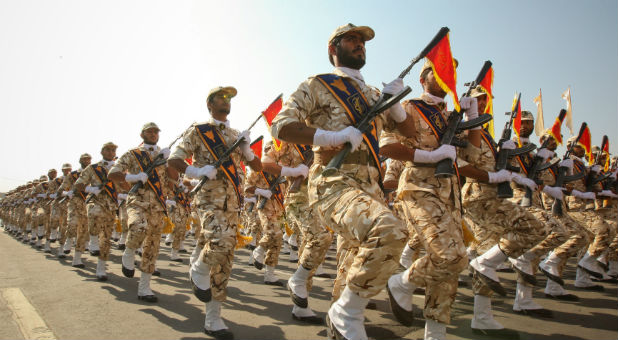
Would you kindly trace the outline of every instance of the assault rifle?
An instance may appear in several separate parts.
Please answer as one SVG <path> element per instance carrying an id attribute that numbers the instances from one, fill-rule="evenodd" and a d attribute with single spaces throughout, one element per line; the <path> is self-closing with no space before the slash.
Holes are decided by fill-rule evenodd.
<path id="1" fill-rule="evenodd" d="M 572 175 L 567 175 L 568 168 L 563 166 L 564 167 L 559 167 L 554 187 L 562 188 L 564 184 L 573 181 L 584 178 L 585 174 L 584 172 Z M 573 150 L 574 147 L 578 142 L 581 137 L 587 126 L 587 122 L 583 122 L 580 129 L 579 133 L 576 139 L 567 150 L 563 156 L 563 160 L 568 159 Z M 552 211 L 553 216 L 563 216 L 562 201 L 557 199 L 553 202 Z"/>
<path id="2" fill-rule="evenodd" d="M 398 102 L 411 92 L 411 88 L 407 85 L 402 91 L 394 96 L 382 93 L 377 102 L 364 114 L 362 119 L 354 126 L 363 134 L 370 128 L 373 121 L 378 115 Z M 448 34 L 449 29 L 443 26 L 426 47 L 422 50 L 420 54 L 411 60 L 410 64 L 400 73 L 399 78 L 403 79 L 411 70 L 413 66 L 421 60 Z M 346 141 L 342 150 L 333 157 L 322 172 L 322 176 L 330 176 L 335 174 L 341 166 L 344 160 L 351 151 L 352 145 Z M 378 163 L 376 166 L 380 166 Z"/>
<path id="3" fill-rule="evenodd" d="M 281 176 L 278 176 L 269 187 L 269 189 L 274 195 L 274 192 L 275 188 L 286 181 L 285 177 Z M 261 196 L 258 205 L 258 210 L 262 210 L 268 200 L 266 197 Z"/>
<path id="4" fill-rule="evenodd" d="M 489 114 L 483 114 L 471 120 L 462 123 L 463 116 L 462 112 L 455 110 L 450 113 L 445 131 L 440 140 L 440 145 L 451 145 L 459 147 L 466 147 L 467 141 L 458 138 L 455 136 L 465 130 L 480 126 L 492 120 L 494 118 Z M 435 171 L 435 176 L 440 177 L 446 177 L 454 175 L 455 171 L 453 165 L 453 161 L 449 159 L 443 159 L 437 163 Z M 474 81 L 464 85 L 468 86 L 467 92 L 461 97 L 468 97 L 472 89 L 473 89 L 482 81 L 492 65 L 491 61 L 485 61 L 485 63 Z"/>
<path id="5" fill-rule="evenodd" d="M 540 172 L 554 165 L 558 162 L 558 158 L 553 162 L 544 162 L 543 158 L 537 155 L 535 155 L 533 159 L 532 164 L 527 174 L 527 178 L 531 179 L 538 184 L 543 184 L 537 177 Z M 528 187 L 525 188 L 526 192 L 520 203 L 521 207 L 530 207 L 532 200 L 532 190 Z M 543 143 L 539 149 L 547 148 L 550 139 L 548 137 Z"/>
<path id="6" fill-rule="evenodd" d="M 296 193 L 299 191 L 302 184 L 305 179 L 302 176 L 296 177 L 293 182 L 292 182 L 288 190 L 288 192 L 292 193 Z M 306 160 L 302 163 L 308 167 L 310 167 L 313 162 L 314 157 L 314 153 L 310 148 L 309 151 L 308 149 L 302 157 Z"/>
<path id="7" fill-rule="evenodd" d="M 505 113 L 511 117 L 507 120 L 498 144 L 498 152 L 495 169 L 497 171 L 505 169 L 515 172 L 519 172 L 520 171 L 519 167 L 513 166 L 508 163 L 510 159 L 515 156 L 531 152 L 537 147 L 533 144 L 528 144 L 525 146 L 511 150 L 502 148 L 502 145 L 507 141 L 511 139 L 513 121 L 518 113 L 519 104 L 521 97 L 521 93 L 519 93 L 514 107 L 512 111 Z M 497 198 L 509 198 L 513 197 L 513 192 L 509 182 L 498 183 L 498 189 Z"/>
<path id="8" fill-rule="evenodd" d="M 217 170 L 225 161 L 227 161 L 234 151 L 236 149 L 243 143 L 245 142 L 244 138 L 239 138 L 226 150 L 217 156 L 218 160 L 211 165 Z M 195 195 L 208 180 L 208 176 L 203 176 L 200 180 L 198 184 L 191 190 L 190 195 L 191 196 Z M 264 137 L 260 135 L 252 144 L 258 141 Z"/>

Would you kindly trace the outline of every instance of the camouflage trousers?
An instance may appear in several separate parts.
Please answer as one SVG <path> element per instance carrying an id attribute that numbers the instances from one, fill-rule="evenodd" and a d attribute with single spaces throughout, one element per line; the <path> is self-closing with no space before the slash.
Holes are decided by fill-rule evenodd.
<path id="1" fill-rule="evenodd" d="M 196 208 L 201 222 L 201 232 L 198 237 L 198 245 L 202 250 L 200 254 L 200 259 L 210 267 L 211 289 L 213 298 L 219 301 L 225 301 L 227 294 L 226 290 L 232 270 L 235 246 L 237 241 L 236 234 L 240 220 L 239 211 L 228 211 L 215 204 L 202 204 Z"/>
<path id="2" fill-rule="evenodd" d="M 407 191 L 401 196 L 402 210 L 408 224 L 413 226 L 427 254 L 414 261 L 410 268 L 409 280 L 417 287 L 426 287 L 424 311 L 425 318 L 429 318 L 445 324 L 450 323 L 451 310 L 457 291 L 459 274 L 468 264 L 461 226 L 461 217 L 459 209 L 457 209 L 453 199 L 443 201 L 433 193 L 422 191 Z"/>
<path id="3" fill-rule="evenodd" d="M 545 228 L 545 237 L 528 251 L 529 253 L 534 254 L 534 259 L 531 260 L 533 272 L 536 272 L 541 257 L 560 245 L 565 243 L 571 234 L 570 230 L 559 220 L 553 217 L 550 212 L 541 209 L 537 207 L 532 206 L 526 209 L 531 212 L 542 224 Z"/>
<path id="4" fill-rule="evenodd" d="M 308 291 L 311 287 L 312 278 L 318 266 L 323 262 L 332 240 L 332 235 L 322 226 L 310 207 L 307 200 L 293 200 L 292 202 L 288 202 L 286 206 L 286 216 L 291 225 L 295 225 L 300 231 L 302 238 L 299 249 L 299 265 L 310 271 L 308 282 Z"/>
<path id="5" fill-rule="evenodd" d="M 202 228 L 202 224 L 200 220 L 200 215 L 197 210 L 192 208 L 191 213 L 192 223 L 191 221 L 193 234 L 195 239 L 198 240 L 201 233 Z"/>
<path id="6" fill-rule="evenodd" d="M 108 261 L 111 247 L 111 236 L 115 226 L 115 212 L 95 202 L 87 204 L 88 230 L 90 237 L 98 238 L 100 251 L 99 256 L 99 260 Z"/>
<path id="7" fill-rule="evenodd" d="M 162 232 L 165 226 L 165 214 L 161 211 L 153 209 L 146 210 L 139 206 L 128 205 L 127 210 L 129 231 L 127 236 L 126 247 L 132 249 L 138 249 L 141 245 L 142 251 L 140 270 L 144 273 L 151 274 L 154 272 L 157 258 L 158 257 L 161 237 Z"/>
<path id="8" fill-rule="evenodd" d="M 87 215 L 85 204 L 78 198 L 74 198 L 68 203 L 67 226 L 68 226 L 66 236 L 68 238 L 72 238 L 77 237 L 75 247 L 75 251 L 84 252 L 85 250 L 86 243 L 89 239 Z"/>
<path id="9" fill-rule="evenodd" d="M 274 204 L 267 204 L 264 208 L 258 211 L 258 215 L 262 229 L 262 236 L 259 240 L 258 245 L 262 247 L 265 251 L 264 265 L 275 267 L 278 263 L 279 255 L 283 242 L 283 210 L 278 207 L 273 208 Z"/>
<path id="10" fill-rule="evenodd" d="M 476 251 L 479 256 L 497 243 L 501 250 L 509 257 L 516 258 L 532 248 L 546 237 L 548 233 L 545 225 L 539 218 L 544 219 L 552 224 L 553 228 L 563 233 L 563 229 L 558 222 L 543 211 L 534 207 L 525 208 L 509 200 L 492 197 L 487 199 L 464 200 L 463 205 L 466 209 L 466 213 L 474 223 L 473 228 L 475 236 L 478 241 Z M 492 296 L 493 292 L 474 273 L 473 280 L 473 290 L 476 295 Z M 518 282 L 523 283 L 522 279 L 518 277 Z"/>
<path id="11" fill-rule="evenodd" d="M 404 221 L 408 230 L 409 236 L 407 246 L 413 250 L 412 261 L 415 261 L 420 255 L 420 253 L 423 248 L 421 240 L 419 235 L 416 231 L 413 224 L 409 223 L 408 219 L 406 219 L 403 210 L 403 206 L 400 200 L 396 199 L 393 205 L 393 211 L 396 216 Z"/>
<path id="12" fill-rule="evenodd" d="M 395 216 L 382 199 L 371 195 L 362 190 L 352 187 L 347 187 L 320 199 L 313 205 L 313 211 L 320 217 L 322 225 L 331 227 L 344 241 L 347 250 L 343 254 L 339 254 L 337 281 L 341 282 L 345 280 L 346 286 L 363 298 L 371 298 L 384 289 L 389 278 L 398 268 L 400 256 L 408 236 L 407 230 L 403 222 Z"/>
<path id="13" fill-rule="evenodd" d="M 609 226 L 610 228 L 610 234 L 614 236 L 611 237 L 611 241 L 608 247 L 608 260 L 614 261 L 618 260 L 618 211 L 615 206 L 610 206 L 605 208 L 597 210 L 602 217 Z"/>
<path id="14" fill-rule="evenodd" d="M 187 229 L 186 229 L 190 214 L 182 207 L 177 207 L 170 213 L 170 217 L 174 225 L 173 233 L 172 250 L 179 250 L 181 244 L 184 240 Z"/>
<path id="15" fill-rule="evenodd" d="M 587 252 L 593 257 L 598 257 L 608 248 L 611 241 L 611 230 L 609 225 L 598 211 L 592 210 L 585 210 L 583 211 L 575 211 L 570 213 L 573 218 L 588 229 L 593 235 L 593 239 L 588 247 Z"/>
<path id="16" fill-rule="evenodd" d="M 258 219 L 257 213 L 254 209 L 252 212 L 245 212 L 245 227 L 248 228 L 249 234 L 254 236 L 256 243 L 262 236 L 262 229 L 259 218 Z"/>
<path id="17" fill-rule="evenodd" d="M 123 233 L 127 233 L 129 229 L 128 226 L 128 216 L 126 206 L 126 201 L 125 203 L 119 206 L 118 215 L 119 220 L 121 225 L 121 228 Z"/>
<path id="18" fill-rule="evenodd" d="M 347 240 L 342 236 L 337 234 L 337 250 L 336 254 L 337 268 L 337 274 L 333 284 L 332 298 L 331 303 L 335 302 L 340 296 L 345 287 L 349 269 L 350 269 L 358 253 L 358 247 L 353 245 L 355 243 Z"/>
<path id="19" fill-rule="evenodd" d="M 52 230 L 58 229 L 58 238 L 62 245 L 66 238 L 67 224 L 66 225 L 67 211 L 67 207 L 63 204 L 57 203 L 52 206 L 50 217 L 50 234 Z"/>
<path id="20" fill-rule="evenodd" d="M 560 274 L 561 275 L 566 264 L 569 258 L 577 255 L 580 250 L 585 248 L 593 238 L 593 234 L 577 221 L 571 217 L 569 213 L 564 213 L 562 217 L 557 217 L 569 231 L 569 237 L 564 243 L 553 249 L 553 254 L 561 259 L 557 267 Z"/>

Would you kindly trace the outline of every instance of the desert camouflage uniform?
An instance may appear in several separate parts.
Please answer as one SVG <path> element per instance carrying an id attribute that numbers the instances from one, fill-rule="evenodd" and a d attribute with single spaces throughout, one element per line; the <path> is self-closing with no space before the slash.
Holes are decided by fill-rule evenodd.
<path id="1" fill-rule="evenodd" d="M 50 221 L 50 231 L 58 228 L 58 239 L 63 240 L 67 231 L 67 202 L 66 200 L 61 203 L 60 202 L 62 199 L 62 184 L 64 180 L 64 177 L 59 177 L 54 180 L 57 184 L 55 192 L 57 196 L 51 203 Z"/>
<path id="2" fill-rule="evenodd" d="M 41 239 L 45 236 L 45 232 L 49 227 L 49 219 L 50 207 L 51 206 L 47 205 L 48 201 L 48 193 L 50 186 L 50 181 L 45 180 L 34 187 L 33 194 L 36 200 L 32 207 L 32 226 L 38 238 Z M 43 234 L 39 235 L 38 228 L 39 226 L 43 226 L 44 228 Z"/>
<path id="3" fill-rule="evenodd" d="M 572 195 L 564 197 L 568 208 L 569 214 L 577 221 L 586 227 L 593 237 L 588 247 L 589 254 L 593 257 L 598 257 L 607 249 L 611 241 L 611 230 L 609 225 L 601 214 L 594 210 L 595 206 L 593 200 L 583 200 Z M 583 179 L 570 182 L 575 190 L 586 192 L 585 177 Z M 583 164 L 581 160 L 574 155 L 570 156 L 574 163 L 578 163 Z M 574 173 L 577 172 L 575 165 L 574 167 Z"/>
<path id="4" fill-rule="evenodd" d="M 86 186 L 100 187 L 101 192 L 88 200 L 90 200 L 86 205 L 87 216 L 88 220 L 88 232 L 91 237 L 98 237 L 100 250 L 99 255 L 99 259 L 105 261 L 109 259 L 111 244 L 111 237 L 112 233 L 115 228 L 115 221 L 117 205 L 117 199 L 112 197 L 101 187 L 103 183 L 100 178 L 96 175 L 94 168 L 99 165 L 106 171 L 114 163 L 104 160 L 90 165 L 81 172 L 80 176 L 75 183 Z"/>
<path id="5" fill-rule="evenodd" d="M 154 272 L 160 244 L 161 234 L 166 224 L 166 208 L 164 204 L 165 197 L 169 196 L 169 192 L 172 184 L 167 173 L 167 165 L 160 165 L 155 169 L 160 180 L 159 184 L 163 194 L 163 205 L 147 181 L 136 193 L 129 193 L 126 202 L 128 232 L 126 244 L 126 248 L 135 249 L 142 247 L 140 269 L 143 273 L 150 274 Z M 113 173 L 117 172 L 135 174 L 144 172 L 131 150 L 121 156 L 109 172 Z M 136 149 L 150 154 L 150 162 L 156 157 L 161 149 L 141 146 Z"/>
<path id="6" fill-rule="evenodd" d="M 244 225 L 247 229 L 249 234 L 253 236 L 256 243 L 262 236 L 262 229 L 258 215 L 257 210 L 257 206 L 254 206 L 251 212 L 248 211 L 248 206 L 245 202 L 245 208 L 243 212 L 244 218 Z"/>
<path id="7" fill-rule="evenodd" d="M 72 197 L 68 199 L 68 203 L 67 207 L 68 211 L 67 216 L 67 230 L 64 240 L 61 240 L 62 244 L 66 239 L 66 238 L 71 239 L 77 236 L 75 247 L 75 251 L 84 252 L 86 243 L 89 239 L 89 235 L 87 231 L 87 216 L 85 200 L 78 192 L 74 192 Z M 82 169 L 71 171 L 71 175 L 65 177 L 63 181 L 62 187 L 64 191 L 69 191 L 74 189 L 75 180 L 73 179 L 74 175 L 79 176 L 83 170 Z"/>
<path id="8" fill-rule="evenodd" d="M 198 236 L 198 247 L 202 248 L 200 259 L 206 263 L 210 269 L 211 286 L 213 298 L 219 301 L 224 301 L 227 295 L 226 289 L 231 272 L 236 242 L 236 234 L 240 220 L 240 205 L 235 189 L 223 172 L 219 169 L 215 180 L 208 180 L 194 197 L 192 203 L 195 207 L 201 224 L 201 232 Z M 192 157 L 194 166 L 201 167 L 214 164 L 215 160 L 200 138 L 196 128 L 192 127 L 185 132 L 184 137 L 170 156 L 171 159 L 186 159 Z M 217 124 L 212 119 L 207 122 L 216 126 L 223 137 L 228 148 L 238 139 L 239 134 L 237 130 Z M 241 173 L 239 163 L 243 158 L 240 150 L 236 149 L 231 156 L 236 166 L 236 172 Z"/>
<path id="9" fill-rule="evenodd" d="M 262 210 L 258 208 L 261 197 L 257 195 L 257 203 L 254 209 L 258 209 L 258 215 L 262 229 L 262 235 L 257 244 L 265 250 L 265 255 L 264 264 L 268 266 L 274 267 L 278 264 L 278 260 L 283 241 L 284 217 L 283 219 L 284 208 L 274 197 L 274 192 L 272 198 L 267 200 Z M 268 190 L 269 186 L 264 178 L 262 173 L 251 171 L 247 177 L 245 188 L 255 187 Z M 283 187 L 280 183 L 279 187 L 283 190 Z"/>
<path id="10" fill-rule="evenodd" d="M 532 206 L 528 208 L 524 208 L 510 200 L 497 198 L 497 184 L 482 183 L 469 178 L 462 191 L 463 203 L 466 212 L 476 224 L 475 236 L 479 241 L 480 246 L 476 249 L 479 255 L 497 243 L 502 251 L 509 257 L 516 258 L 539 243 L 547 234 L 543 221 L 551 224 L 553 229 L 559 230 L 562 226 L 546 212 L 535 207 L 540 205 L 540 196 L 537 192 L 533 193 Z M 490 148 L 484 140 L 481 140 L 481 155 L 474 164 L 476 168 L 490 172 L 495 171 L 495 158 Z M 473 284 L 474 293 L 486 296 L 491 296 L 491 290 L 475 276 Z M 520 200 L 526 191 L 517 189 L 513 196 Z"/>
<path id="11" fill-rule="evenodd" d="M 607 203 L 601 203 L 604 209 L 601 215 L 605 218 L 605 222 L 609 224 L 614 236 L 608 248 L 608 260 L 613 261 L 618 261 L 618 232 L 617 228 L 618 214 L 618 200 L 614 199 L 608 199 Z"/>
<path id="12" fill-rule="evenodd" d="M 347 271 L 338 268 L 338 281 L 346 281 L 348 288 L 363 298 L 369 298 L 376 295 L 384 288 L 389 277 L 397 269 L 401 252 L 408 234 L 404 225 L 386 205 L 380 183 L 380 175 L 378 167 L 371 158 L 369 147 L 366 143 L 361 143 L 358 150 L 350 155 L 335 175 L 327 177 L 321 175 L 326 163 L 341 147 L 313 147 L 315 159 L 309 173 L 308 198 L 310 206 L 319 217 L 323 226 L 328 226 L 349 243 L 350 249 L 357 249 L 357 255 L 348 254 L 349 259 Z M 297 91 L 293 93 L 280 113 L 275 117 L 270 132 L 276 139 L 282 127 L 291 123 L 301 122 L 310 127 L 333 131 L 338 131 L 352 125 L 344 108 L 322 84 L 317 78 L 313 77 L 300 84 Z M 334 74 L 345 78 L 362 92 L 370 105 L 374 104 L 379 96 L 379 91 L 356 81 L 336 68 Z M 377 139 L 383 130 L 385 122 L 389 122 L 389 129 L 394 130 L 394 122 L 383 113 L 376 119 Z"/>
<path id="13" fill-rule="evenodd" d="M 424 313 L 425 317 L 446 324 L 450 323 L 451 308 L 454 301 L 458 285 L 458 275 L 468 264 L 461 226 L 460 190 L 457 177 L 439 178 L 435 176 L 435 166 L 421 166 L 408 161 L 400 178 L 397 198 L 401 201 L 402 211 L 407 223 L 413 227 L 420 238 L 422 244 L 426 251 L 425 255 L 414 261 L 410 268 L 409 281 L 417 287 L 425 287 L 426 292 Z M 416 137 L 403 139 L 402 144 L 416 149 L 433 150 L 439 147 L 438 139 L 418 112 L 412 101 L 406 101 L 402 104 L 406 112 L 413 118 L 416 130 Z M 458 165 L 462 166 L 467 164 L 463 159 L 464 152 L 471 153 L 469 149 L 459 150 Z M 446 120 L 448 111 L 443 103 L 435 106 Z M 429 103 L 423 94 L 420 99 Z"/>
<path id="14" fill-rule="evenodd" d="M 174 195 L 173 198 L 176 202 L 176 206 L 172 206 L 168 208 L 168 214 L 170 218 L 174 225 L 173 233 L 172 246 L 172 250 L 179 250 L 182 242 L 184 241 L 188 223 L 191 215 L 190 208 L 190 202 L 185 201 L 186 206 L 183 206 L 178 197 L 179 196 Z"/>
<path id="15" fill-rule="evenodd" d="M 289 224 L 294 230 L 299 230 L 302 237 L 299 250 L 299 265 L 310 271 L 308 282 L 308 289 L 310 292 L 311 284 L 311 278 L 319 265 L 323 262 L 329 247 L 332 241 L 332 236 L 314 214 L 309 204 L 307 193 L 307 186 L 308 182 L 305 178 L 302 183 L 297 192 L 293 192 L 287 191 L 285 199 L 285 207 L 286 217 Z M 298 150 L 290 143 L 282 142 L 282 146 L 280 150 L 273 148 L 266 154 L 264 162 L 276 162 L 280 165 L 288 167 L 296 167 L 303 163 Z M 294 178 L 288 178 L 289 186 L 294 182 Z"/>

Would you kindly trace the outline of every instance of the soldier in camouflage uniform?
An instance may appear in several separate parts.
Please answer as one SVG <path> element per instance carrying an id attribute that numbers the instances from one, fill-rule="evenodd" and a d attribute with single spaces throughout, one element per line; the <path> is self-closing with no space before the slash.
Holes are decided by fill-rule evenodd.
<path id="1" fill-rule="evenodd" d="M 53 200 L 51 204 L 50 221 L 50 225 L 51 233 L 50 238 L 54 243 L 57 239 L 60 241 L 57 253 L 62 253 L 63 240 L 64 240 L 67 230 L 67 201 L 62 201 L 63 195 L 62 184 L 65 178 L 70 175 L 72 168 L 71 164 L 67 163 L 64 163 L 61 168 L 63 175 L 55 179 L 56 183 L 57 183 L 56 190 L 51 196 Z"/>
<path id="2" fill-rule="evenodd" d="M 113 167 L 116 154 L 117 145 L 111 142 L 103 144 L 101 151 L 102 160 L 96 163 L 89 165 L 80 175 L 74 185 L 74 190 L 87 192 L 86 206 L 88 221 L 88 230 L 90 237 L 89 251 L 92 256 L 98 256 L 97 270 L 95 274 L 98 281 L 107 281 L 106 266 L 106 262 L 108 261 L 111 247 L 111 240 L 112 232 L 115 228 L 115 220 L 117 207 L 117 193 L 115 185 L 107 179 L 108 171 Z"/>
<path id="3" fill-rule="evenodd" d="M 188 178 L 199 179 L 208 178 L 192 199 L 197 211 L 202 228 L 198 240 L 196 252 L 200 252 L 192 264 L 190 271 L 190 279 L 194 294 L 206 305 L 204 331 L 208 334 L 220 339 L 230 339 L 234 336 L 228 329 L 221 317 L 221 304 L 227 297 L 226 289 L 231 272 L 236 241 L 236 235 L 240 218 L 241 197 L 240 160 L 256 171 L 261 171 L 261 163 L 250 148 L 250 139 L 249 130 L 241 133 L 230 127 L 227 117 L 230 112 L 231 99 L 238 92 L 232 87 L 217 87 L 210 91 L 207 98 L 207 106 L 212 118 L 203 124 L 194 125 L 186 131 L 183 138 L 174 151 L 168 162 L 170 167 L 182 173 Z M 234 150 L 224 166 L 212 167 L 216 160 L 231 145 L 242 137 L 242 144 Z M 192 157 L 192 165 L 187 165 L 184 160 Z"/>
<path id="4" fill-rule="evenodd" d="M 65 177 L 62 184 L 63 196 L 68 197 L 67 214 L 67 230 L 64 241 L 62 238 L 60 241 L 63 245 L 62 252 L 60 248 L 57 254 L 60 259 L 70 252 L 75 237 L 77 237 L 75 244 L 75 252 L 73 257 L 72 266 L 79 268 L 84 268 L 84 264 L 82 263 L 81 256 L 84 250 L 88 235 L 87 228 L 87 216 L 85 200 L 85 196 L 83 192 L 74 190 L 74 184 L 83 170 L 90 165 L 91 156 L 86 153 L 81 155 L 79 161 L 81 168 L 77 170 L 72 171 L 69 176 Z"/>
<path id="5" fill-rule="evenodd" d="M 109 172 L 109 178 L 121 188 L 128 191 L 132 186 L 141 181 L 142 185 L 135 193 L 129 192 L 127 199 L 128 232 L 126 246 L 122 258 L 122 272 L 127 277 L 133 277 L 135 270 L 135 250 L 143 246 L 140 268 L 141 272 L 137 293 L 138 299 L 150 302 L 155 302 L 159 300 L 150 288 L 150 281 L 155 268 L 162 232 L 168 219 L 166 215 L 166 198 L 171 196 L 170 190 L 175 182 L 169 178 L 166 164 L 159 165 L 149 174 L 145 173 L 146 168 L 157 159 L 166 160 L 170 152 L 168 148 L 161 148 L 156 145 L 159 139 L 159 128 L 155 123 L 151 122 L 143 125 L 140 136 L 144 142 L 139 146 L 123 154 Z M 160 153 L 163 157 L 158 157 Z"/>
<path id="6" fill-rule="evenodd" d="M 182 244 L 184 241 L 190 217 L 191 209 L 187 194 L 189 190 L 181 183 L 174 186 L 174 191 L 172 196 L 165 202 L 168 207 L 168 214 L 174 225 L 174 228 L 171 234 L 171 249 L 170 260 L 176 262 L 182 263 L 183 261 L 179 254 Z"/>
<path id="7" fill-rule="evenodd" d="M 285 199 L 285 206 L 286 216 L 292 229 L 299 229 L 302 236 L 299 265 L 295 273 L 288 281 L 288 288 L 292 294 L 293 302 L 292 315 L 294 319 L 304 322 L 316 324 L 323 324 L 323 319 L 316 316 L 314 312 L 308 307 L 308 295 L 311 288 L 312 278 L 319 266 L 324 260 L 327 251 L 332 241 L 332 236 L 314 215 L 308 201 L 307 192 L 307 177 L 309 168 L 304 163 L 311 151 L 308 147 L 295 145 L 282 141 L 280 149 L 272 148 L 266 151 L 263 161 L 264 168 L 272 173 L 287 177 L 288 187 Z M 296 181 L 300 181 L 300 185 L 292 186 Z M 297 231 L 289 237 L 296 238 Z"/>
<path id="8" fill-rule="evenodd" d="M 254 266 L 253 250 L 255 249 L 258 240 L 262 238 L 262 229 L 258 215 L 256 207 L 257 201 L 257 197 L 254 195 L 249 195 L 245 193 L 243 209 L 244 219 L 244 225 L 247 229 L 248 234 L 253 238 L 249 245 L 249 248 L 251 251 L 248 263 L 250 266 Z"/>
<path id="9" fill-rule="evenodd" d="M 451 308 L 456 294 L 459 273 L 464 269 L 467 263 L 466 251 L 462 236 L 458 176 L 435 177 L 435 164 L 444 159 L 457 160 L 456 166 L 461 168 L 469 164 L 463 159 L 474 158 L 478 151 L 471 147 L 459 150 L 460 156 L 452 145 L 439 145 L 439 131 L 445 128 L 448 112 L 444 98 L 447 94 L 437 83 L 430 63 L 426 62 L 420 73 L 420 79 L 424 92 L 419 98 L 403 102 L 403 107 L 414 123 L 414 133 L 412 137 L 404 138 L 402 143 L 391 143 L 381 142 L 383 155 L 406 162 L 399 181 L 397 196 L 401 203 L 401 211 L 408 224 L 413 226 L 427 254 L 414 261 L 404 272 L 392 276 L 388 281 L 387 289 L 394 315 L 402 324 L 410 326 L 413 320 L 412 309 L 412 298 L 415 288 L 425 288 L 425 339 L 443 339 L 446 335 L 446 324 L 450 323 Z M 477 111 L 475 100 L 467 98 L 460 101 L 466 116 L 473 118 Z M 385 133 L 382 140 L 393 137 Z"/>
<path id="10" fill-rule="evenodd" d="M 253 250 L 254 266 L 260 270 L 265 266 L 264 279 L 264 284 L 283 286 L 283 283 L 279 281 L 274 271 L 278 261 L 281 248 L 283 241 L 283 232 L 284 224 L 283 188 L 282 184 L 276 184 L 273 190 L 270 189 L 271 185 L 278 179 L 276 175 L 263 172 L 252 172 L 248 175 L 245 187 L 245 192 L 249 194 L 255 194 L 257 203 L 254 209 L 258 209 L 258 215 L 262 229 L 262 236 L 257 243 L 257 247 Z M 272 142 L 265 144 L 265 153 L 262 159 L 265 159 L 267 153 L 270 153 L 273 148 Z M 259 208 L 261 200 L 266 200 L 262 209 Z"/>
<path id="11" fill-rule="evenodd" d="M 39 184 L 34 189 L 35 199 L 37 200 L 33 209 L 33 225 L 36 229 L 37 239 L 36 246 L 40 249 L 43 247 L 41 243 L 49 227 L 49 221 L 50 209 L 48 196 L 50 187 L 57 174 L 56 169 L 50 169 L 47 176 L 41 176 Z M 47 244 L 47 248 L 49 248 L 49 244 Z"/>
<path id="12" fill-rule="evenodd" d="M 378 100 L 380 94 L 377 89 L 366 85 L 360 71 L 365 62 L 365 42 L 374 38 L 374 32 L 370 27 L 347 24 L 337 28 L 328 40 L 328 58 L 335 67 L 332 74 L 317 75 L 300 84 L 298 90 L 292 94 L 282 110 L 273 120 L 271 131 L 273 137 L 291 143 L 313 146 L 314 162 L 309 172 L 308 200 L 313 212 L 320 218 L 322 226 L 329 226 L 349 244 L 349 249 L 357 249 L 356 255 L 348 254 L 350 267 L 339 271 L 337 280 L 346 282 L 346 286 L 328 311 L 327 321 L 329 335 L 349 339 L 366 339 L 363 314 L 369 298 L 376 295 L 384 288 L 389 276 L 397 269 L 399 257 L 408 234 L 404 225 L 386 205 L 380 185 L 382 175 L 378 153 L 378 141 L 383 129 L 394 130 L 397 126 L 403 133 L 410 129 L 410 121 L 398 103 L 377 117 L 371 132 L 363 134 L 353 126 L 361 114 Z M 346 141 L 352 145 L 352 151 L 344 160 L 339 170 L 333 176 L 323 176 L 322 172 L 331 158 L 335 156 Z M 397 79 L 385 86 L 383 93 L 398 94 L 403 88 L 403 80 Z"/>

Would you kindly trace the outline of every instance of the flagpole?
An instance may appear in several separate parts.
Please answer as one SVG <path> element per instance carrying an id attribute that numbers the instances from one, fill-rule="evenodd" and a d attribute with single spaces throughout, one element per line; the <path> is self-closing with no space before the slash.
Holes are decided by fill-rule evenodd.
<path id="1" fill-rule="evenodd" d="M 254 126 L 260 119 L 263 115 L 263 111 L 249 127 L 247 130 L 251 130 Z M 281 93 L 267 106 L 267 108 L 270 107 L 270 106 L 281 98 L 283 94 Z"/>

